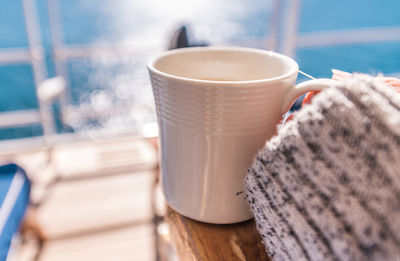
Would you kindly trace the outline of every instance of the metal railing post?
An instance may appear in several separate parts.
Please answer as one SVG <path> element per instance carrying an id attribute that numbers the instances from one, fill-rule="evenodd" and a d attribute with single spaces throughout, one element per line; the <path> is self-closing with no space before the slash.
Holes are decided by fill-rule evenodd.
<path id="1" fill-rule="evenodd" d="M 35 91 L 41 117 L 41 121 L 43 132 L 45 136 L 54 134 L 56 133 L 54 120 L 53 117 L 51 105 L 46 102 L 41 100 L 38 96 L 38 89 L 40 85 L 47 77 L 47 72 L 45 62 L 45 56 L 43 46 L 42 47 L 41 35 L 38 17 L 37 16 L 37 12 L 34 0 L 22 0 L 26 29 L 28 38 L 29 48 L 31 56 L 31 63 L 33 71 L 35 86 Z"/>
<path id="2" fill-rule="evenodd" d="M 63 56 L 58 51 L 63 45 L 63 41 L 62 26 L 58 0 L 47 0 L 47 4 L 49 17 L 50 33 L 51 37 L 52 51 L 53 59 L 57 76 L 62 76 L 65 82 L 65 88 L 59 99 L 62 118 L 66 115 L 67 108 L 70 103 L 69 82 L 68 78 L 68 74 L 65 67 L 64 60 Z"/>
<path id="3" fill-rule="evenodd" d="M 282 29 L 284 28 L 283 42 L 281 51 L 282 53 L 291 57 L 294 57 L 297 43 L 298 25 L 300 14 L 301 0 L 289 0 L 289 4 L 287 6 L 288 10 L 285 15 L 286 15 L 284 25 Z"/>
<path id="4" fill-rule="evenodd" d="M 270 30 L 269 35 L 270 33 L 270 37 L 268 37 L 267 48 L 269 50 L 276 51 L 278 47 L 279 39 L 279 32 L 280 28 L 279 27 L 280 23 L 281 5 L 281 0 L 273 0 L 273 5 L 271 13 L 271 18 L 269 19 L 270 23 L 269 26 Z"/>

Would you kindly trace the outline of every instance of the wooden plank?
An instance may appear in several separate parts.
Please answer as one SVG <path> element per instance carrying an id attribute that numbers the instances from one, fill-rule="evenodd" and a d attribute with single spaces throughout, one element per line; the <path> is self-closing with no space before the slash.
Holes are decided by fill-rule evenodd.
<path id="1" fill-rule="evenodd" d="M 72 260 L 77 261 L 84 261 L 88 260 L 105 261 L 111 260 L 116 261 L 134 260 L 141 261 L 155 260 L 154 238 L 153 229 L 150 223 L 145 225 L 124 227 L 107 231 L 98 232 L 91 234 L 87 234 L 75 237 L 64 238 L 61 240 L 50 240 L 45 242 L 39 257 L 37 261 L 68 261 Z"/>
<path id="2" fill-rule="evenodd" d="M 172 241 L 181 260 L 228 260 L 232 261 L 236 260 L 240 261 L 251 260 L 271 260 L 267 255 L 262 244 L 260 236 L 256 230 L 254 220 L 235 224 L 225 225 L 217 225 L 198 222 L 182 216 L 170 208 L 167 209 L 166 221 L 170 227 L 170 232 L 172 237 Z"/>
<path id="3" fill-rule="evenodd" d="M 100 141 L 87 142 L 87 141 L 64 144 L 60 146 L 56 145 L 53 151 L 53 159 L 59 173 L 62 178 L 84 178 L 104 175 L 112 173 L 120 173 L 128 171 L 130 172 L 137 171 L 155 169 L 158 163 L 156 151 L 151 143 L 145 140 L 140 140 L 139 139 L 116 139 Z"/>
<path id="4" fill-rule="evenodd" d="M 16 162 L 25 168 L 33 182 L 32 195 L 40 186 L 44 192 L 44 197 L 40 204 L 34 208 L 33 218 L 27 218 L 31 221 L 29 232 L 33 229 L 44 242 L 43 248 L 40 252 L 39 260 L 155 260 L 154 232 L 152 223 L 153 215 L 151 207 L 151 193 L 154 181 L 155 169 L 158 164 L 156 150 L 153 144 L 145 140 L 129 137 L 121 137 L 112 139 L 96 140 L 83 140 L 65 143 L 53 144 L 51 148 L 30 148 L 18 150 L 0 152 L 0 163 Z M 18 251 L 17 260 L 34 260 L 25 257 L 35 255 L 40 249 L 25 242 Z"/>
<path id="5" fill-rule="evenodd" d="M 53 185 L 46 198 L 37 209 L 37 221 L 42 229 L 44 236 L 48 239 L 64 237 L 78 234 L 89 233 L 95 231 L 123 226 L 128 224 L 148 222 L 152 220 L 151 202 L 151 197 L 150 192 L 154 177 L 154 172 L 137 172 L 137 173 L 100 177 L 95 179 L 79 180 L 59 182 Z"/>

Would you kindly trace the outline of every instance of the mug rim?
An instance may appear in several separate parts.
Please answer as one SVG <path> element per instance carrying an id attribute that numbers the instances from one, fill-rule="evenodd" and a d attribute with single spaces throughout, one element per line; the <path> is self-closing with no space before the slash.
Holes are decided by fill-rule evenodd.
<path id="1" fill-rule="evenodd" d="M 177 80 L 186 82 L 197 83 L 202 83 L 207 84 L 211 83 L 214 85 L 239 85 L 257 83 L 271 83 L 283 80 L 293 75 L 298 73 L 299 68 L 298 64 L 295 60 L 290 57 L 273 51 L 253 48 L 244 47 L 224 46 L 204 46 L 202 47 L 189 47 L 176 49 L 167 51 L 160 54 L 150 59 L 147 65 L 148 70 L 159 75 L 173 80 Z M 262 79 L 248 80 L 228 81 L 218 81 L 199 79 L 191 78 L 170 74 L 159 70 L 155 68 L 156 62 L 162 58 L 173 55 L 177 53 L 194 52 L 202 52 L 204 51 L 238 51 L 246 53 L 256 53 L 265 55 L 278 57 L 280 60 L 284 60 L 285 62 L 293 64 L 292 68 L 285 73 L 278 76 Z"/>

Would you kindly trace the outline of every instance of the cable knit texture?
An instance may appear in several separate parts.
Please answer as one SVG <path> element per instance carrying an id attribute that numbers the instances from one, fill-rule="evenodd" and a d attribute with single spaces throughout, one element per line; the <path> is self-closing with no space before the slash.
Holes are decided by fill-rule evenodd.
<path id="1" fill-rule="evenodd" d="M 261 235 L 267 251 L 274 260 L 400 260 L 400 95 L 391 88 L 383 85 L 378 79 L 363 75 L 355 75 L 349 79 L 323 91 L 314 99 L 312 104 L 305 106 L 295 115 L 293 120 L 279 127 L 278 135 L 272 138 L 258 154 L 248 172 L 246 180 L 246 197 L 254 214 L 258 230 Z"/>

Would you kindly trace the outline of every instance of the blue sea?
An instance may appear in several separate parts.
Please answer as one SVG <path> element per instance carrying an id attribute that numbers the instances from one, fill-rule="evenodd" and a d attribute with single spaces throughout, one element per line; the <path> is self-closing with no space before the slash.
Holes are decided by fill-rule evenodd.
<path id="1" fill-rule="evenodd" d="M 72 131 L 80 131 L 92 128 L 108 128 L 128 126 L 135 127 L 155 119 L 152 109 L 152 97 L 145 65 L 149 56 L 165 49 L 172 32 L 182 24 L 188 25 L 190 39 L 216 45 L 226 44 L 235 45 L 245 39 L 261 39 L 270 33 L 268 25 L 271 17 L 272 2 L 264 0 L 152 0 L 49 0 L 58 1 L 62 27 L 62 40 L 65 45 L 131 43 L 138 45 L 144 52 L 117 59 L 101 57 L 68 60 L 65 64 L 70 87 L 71 103 L 82 106 L 86 105 L 102 109 L 119 105 L 131 104 L 135 109 L 129 119 L 118 117 L 106 118 L 93 122 L 73 122 L 68 130 L 59 126 L 59 132 Z M 400 42 L 382 42 L 297 49 L 295 57 L 303 71 L 315 77 L 330 77 L 332 68 L 353 72 L 396 74 L 400 73 Z M 311 32 L 373 27 L 400 26 L 400 0 L 356 0 L 350 1 L 302 0 L 298 32 Z M 30 64 L 0 64 L 0 111 L 16 110 L 37 108 L 32 70 Z M 0 51 L 10 48 L 22 48 L 28 46 L 23 13 L 22 0 L 1 0 L 0 5 Z M 47 4 L 47 0 L 35 0 L 40 25 L 41 37 L 45 49 L 47 74 L 50 78 L 55 75 Z M 42 135 L 41 125 L 20 128 L 0 129 L 0 139 L 9 139 Z M 290 0 L 282 1 L 282 5 L 287 5 Z"/>

